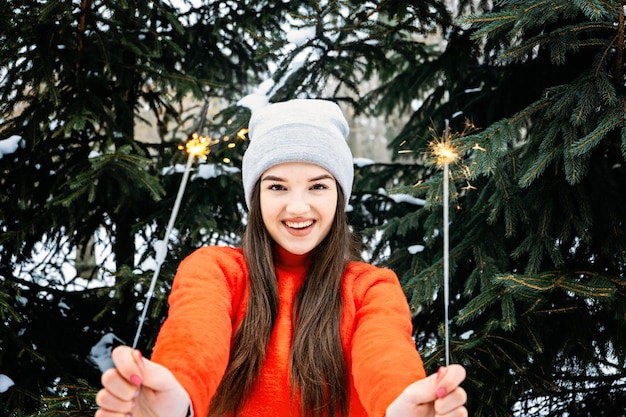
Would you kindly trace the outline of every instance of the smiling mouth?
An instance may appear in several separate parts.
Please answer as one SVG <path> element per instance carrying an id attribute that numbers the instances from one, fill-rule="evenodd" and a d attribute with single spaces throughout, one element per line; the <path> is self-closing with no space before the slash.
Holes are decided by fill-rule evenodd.
<path id="1" fill-rule="evenodd" d="M 290 228 L 297 229 L 304 229 L 309 227 L 313 225 L 314 223 L 313 219 L 308 221 L 297 222 L 289 221 L 284 221 L 283 223 Z"/>

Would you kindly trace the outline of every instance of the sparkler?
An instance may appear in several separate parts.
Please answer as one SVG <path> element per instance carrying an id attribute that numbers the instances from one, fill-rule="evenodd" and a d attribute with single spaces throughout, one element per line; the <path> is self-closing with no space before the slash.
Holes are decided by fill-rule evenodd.
<path id="1" fill-rule="evenodd" d="M 444 132 L 443 140 L 430 143 L 432 153 L 436 156 L 437 164 L 443 167 L 443 270 L 444 292 L 444 332 L 445 354 L 445 363 L 447 367 L 450 362 L 449 323 L 449 164 L 455 161 L 458 155 L 454 148 L 450 145 L 450 134 L 448 120 L 446 120 L 446 124 Z"/>
<path id="2" fill-rule="evenodd" d="M 196 157 L 206 158 L 210 152 L 211 138 L 197 135 L 199 134 L 194 133 L 191 140 L 186 143 L 185 148 L 188 154 L 187 160 L 184 173 L 180 183 L 177 195 L 168 223 L 163 240 L 159 241 L 155 244 L 155 249 L 156 267 L 152 277 L 148 292 L 146 293 L 144 305 L 134 339 L 132 347 L 136 349 L 146 317 L 150 302 L 153 296 L 156 283 L 162 265 L 165 259 L 170 235 L 171 235 L 190 173 L 192 163 Z M 208 108 L 208 103 L 205 103 L 196 131 L 200 131 L 204 124 Z"/>

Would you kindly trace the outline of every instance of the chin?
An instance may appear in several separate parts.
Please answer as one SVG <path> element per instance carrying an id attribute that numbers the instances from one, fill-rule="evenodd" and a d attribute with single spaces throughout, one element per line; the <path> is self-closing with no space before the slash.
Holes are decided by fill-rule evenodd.
<path id="1" fill-rule="evenodd" d="M 313 250 L 311 249 L 301 249 L 289 248 L 285 248 L 286 251 L 295 255 L 305 255 L 311 252 Z"/>
<path id="2" fill-rule="evenodd" d="M 286 251 L 295 255 L 304 255 L 309 253 L 316 247 L 309 245 L 305 246 L 301 245 L 281 245 Z"/>

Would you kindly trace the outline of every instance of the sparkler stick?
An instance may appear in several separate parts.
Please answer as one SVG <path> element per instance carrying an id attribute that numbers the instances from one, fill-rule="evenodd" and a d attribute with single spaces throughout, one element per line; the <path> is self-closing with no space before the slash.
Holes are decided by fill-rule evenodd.
<path id="1" fill-rule="evenodd" d="M 448 367 L 450 360 L 449 333 L 449 162 L 445 159 L 443 166 L 443 231 L 443 264 L 444 286 L 444 329 L 445 351 L 445 363 Z M 447 142 L 448 136 L 448 126 L 446 120 L 446 129 L 444 135 L 444 142 Z"/>
<path id="2" fill-rule="evenodd" d="M 457 153 L 450 144 L 450 136 L 448 119 L 446 123 L 443 140 L 431 143 L 432 150 L 437 159 L 437 163 L 443 167 L 443 270 L 444 292 L 444 333 L 445 355 L 445 363 L 447 367 L 450 362 L 449 323 L 449 175 L 449 164 L 453 162 L 457 157 Z"/>
<path id="3" fill-rule="evenodd" d="M 155 244 L 156 257 L 156 267 L 152 277 L 148 292 L 146 293 L 144 305 L 134 339 L 132 347 L 136 349 L 146 317 L 150 302 L 153 296 L 156 283 L 158 277 L 167 252 L 169 238 L 173 229 L 175 222 L 190 173 L 192 162 L 196 156 L 206 156 L 209 151 L 209 140 L 194 133 L 191 140 L 185 146 L 188 156 L 184 173 L 180 183 L 177 195 L 168 223 L 163 240 L 159 241 Z M 208 103 L 205 103 L 202 111 L 201 118 L 196 131 L 200 131 L 204 124 L 208 108 Z"/>

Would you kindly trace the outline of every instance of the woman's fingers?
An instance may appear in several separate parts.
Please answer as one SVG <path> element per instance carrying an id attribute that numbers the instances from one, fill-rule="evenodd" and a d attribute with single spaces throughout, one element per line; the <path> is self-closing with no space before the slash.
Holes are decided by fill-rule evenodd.
<path id="1" fill-rule="evenodd" d="M 135 399 L 139 393 L 139 388 L 125 379 L 114 367 L 106 371 L 102 374 L 101 381 L 104 388 L 97 393 L 96 398 L 96 402 L 100 408 L 112 413 L 129 414 L 134 404 Z"/>
<path id="2" fill-rule="evenodd" d="M 438 399 L 444 396 L 449 392 L 453 391 L 457 387 L 463 382 L 466 376 L 466 372 L 463 366 L 457 364 L 453 364 L 446 367 L 440 368 L 437 374 L 437 382 L 436 395 Z"/>
<path id="3" fill-rule="evenodd" d="M 101 377 L 101 383 L 111 395 L 123 401 L 128 401 L 132 399 L 138 389 L 137 385 L 132 383 L 119 373 L 115 367 L 104 372 Z"/>
<path id="4" fill-rule="evenodd" d="M 112 412 L 108 410 L 101 408 L 95 412 L 94 417 L 128 417 L 130 413 L 124 413 Z"/>
<path id="5" fill-rule="evenodd" d="M 103 389 L 99 391 L 96 397 L 96 402 L 100 408 L 95 417 L 125 417 L 130 414 L 137 416 L 167 417 L 184 415 L 190 404 L 190 400 L 186 391 L 169 370 L 163 366 L 144 358 L 139 351 L 125 346 L 119 346 L 113 350 L 112 357 L 115 367 L 104 372 L 101 378 Z"/>
<path id="6" fill-rule="evenodd" d="M 112 394 L 106 390 L 100 390 L 96 396 L 96 402 L 101 409 L 106 410 L 110 412 L 128 415 L 131 411 L 134 406 L 134 396 L 129 399 L 125 399 L 119 398 Z"/>
<path id="7" fill-rule="evenodd" d="M 134 380 L 132 382 L 141 384 L 143 368 L 144 368 L 144 360 L 140 351 L 131 348 L 127 346 L 119 346 L 112 351 L 112 359 L 115 367 L 122 376 L 130 382 L 132 377 Z"/>
<path id="8" fill-rule="evenodd" d="M 464 406 L 467 400 L 467 395 L 464 389 L 459 385 L 464 381 L 466 374 L 464 367 L 454 364 L 447 367 L 440 368 L 437 375 L 437 381 L 435 391 L 436 399 L 434 403 L 434 408 L 436 416 L 456 417 L 467 417 L 467 410 Z"/>
<path id="9" fill-rule="evenodd" d="M 169 390 L 178 384 L 170 371 L 161 365 L 144 358 L 140 351 L 125 346 L 121 346 L 112 351 L 112 358 L 117 370 L 131 385 L 147 387 L 156 391 L 162 391 Z"/>
<path id="10" fill-rule="evenodd" d="M 101 381 L 103 388 L 96 394 L 96 403 L 100 408 L 96 414 L 97 417 L 116 417 L 129 415 L 135 405 L 135 400 L 139 394 L 140 387 L 142 383 L 141 354 L 137 351 L 128 347 L 122 346 L 113 350 L 112 357 L 115 367 L 107 370 L 101 375 Z"/>
<path id="11" fill-rule="evenodd" d="M 467 395 L 464 389 L 460 387 L 458 387 L 440 399 L 435 400 L 434 405 L 435 412 L 437 416 L 451 416 L 462 417 L 467 415 L 467 411 L 464 406 L 467 400 Z"/>

